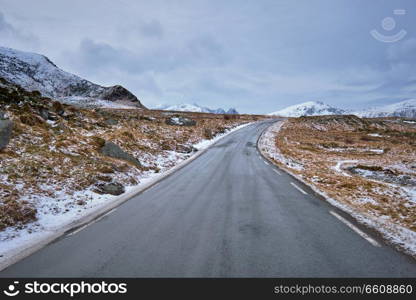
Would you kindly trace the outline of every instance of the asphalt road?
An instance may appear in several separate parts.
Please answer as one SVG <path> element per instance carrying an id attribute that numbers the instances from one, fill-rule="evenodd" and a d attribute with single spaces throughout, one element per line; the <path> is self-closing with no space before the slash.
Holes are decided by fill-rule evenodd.
<path id="1" fill-rule="evenodd" d="M 380 277 L 416 276 L 416 265 L 415 261 L 382 242 L 374 235 L 322 200 L 313 195 L 311 191 L 283 172 L 268 164 L 260 157 L 256 148 L 256 141 L 260 134 L 270 123 L 261 123 L 246 127 L 227 136 L 190 164 L 146 191 L 126 202 L 110 214 L 73 235 L 67 235 L 0 273 L 1 277 L 96 277 L 293 277 Z M 378 242 L 381 246 L 375 246 L 335 216 L 329 212 L 334 212 L 350 221 Z M 297 189 L 292 183 L 307 193 Z"/>

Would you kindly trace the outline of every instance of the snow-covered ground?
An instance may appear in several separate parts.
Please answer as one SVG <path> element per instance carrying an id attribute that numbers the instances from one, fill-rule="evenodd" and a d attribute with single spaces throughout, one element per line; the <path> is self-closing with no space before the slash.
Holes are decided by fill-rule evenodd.
<path id="1" fill-rule="evenodd" d="M 263 155 L 273 161 L 280 163 L 280 167 L 285 170 L 300 181 L 312 188 L 318 194 L 324 197 L 328 202 L 353 216 L 359 222 L 381 233 L 385 239 L 398 246 L 411 255 L 416 256 L 416 232 L 409 229 L 396 223 L 386 215 L 382 216 L 370 213 L 365 213 L 354 208 L 331 197 L 324 191 L 318 187 L 319 178 L 315 176 L 309 181 L 304 179 L 299 171 L 299 166 L 290 164 L 291 159 L 284 156 L 276 146 L 275 141 L 284 122 L 276 122 L 264 132 L 259 141 L 259 148 Z M 343 164 L 350 164 L 358 162 L 354 160 L 343 160 L 337 162 L 331 169 L 344 176 L 351 176 L 342 169 Z M 416 202 L 416 190 L 412 187 L 400 187 L 405 196 L 409 198 L 412 202 Z M 370 197 L 365 197 L 355 200 L 363 204 L 377 204 L 376 200 Z M 391 198 L 391 195 L 385 195 Z"/>
<path id="2" fill-rule="evenodd" d="M 61 191 L 53 190 L 50 191 L 50 196 L 27 195 L 23 200 L 29 200 L 33 203 L 36 203 L 38 220 L 20 227 L 21 228 L 10 227 L 0 232 L 0 240 L 1 244 L 0 253 L 0 265 L 2 260 L 9 257 L 8 253 L 15 252 L 27 247 L 37 241 L 44 239 L 53 232 L 70 224 L 79 219 L 105 207 L 112 202 L 116 200 L 119 196 L 105 195 L 97 194 L 90 189 L 85 191 L 69 192 L 64 186 Z M 159 177 L 163 176 L 165 172 L 194 155 L 196 153 L 189 154 L 179 153 L 169 150 L 167 154 L 152 157 L 153 161 L 161 170 L 157 173 L 150 171 L 146 172 L 136 179 L 141 183 L 137 185 L 126 186 L 126 192 L 120 196 L 128 194 L 131 191 L 145 185 Z M 224 133 L 216 135 L 212 140 L 202 140 L 193 146 L 200 151 L 207 148 L 225 136 L 252 123 L 246 123 L 227 130 Z M 83 203 L 82 205 L 78 205 L 74 198 Z M 48 187 L 43 187 L 44 190 L 48 190 Z M 68 193 L 72 193 L 70 198 Z"/>
<path id="3" fill-rule="evenodd" d="M 60 102 L 71 105 L 88 108 L 94 108 L 98 107 L 102 108 L 123 109 L 128 109 L 137 108 L 132 104 L 133 105 L 128 105 L 117 102 L 109 101 L 100 99 L 78 96 L 72 96 L 70 97 L 64 97 L 60 98 Z"/>
<path id="4" fill-rule="evenodd" d="M 260 149 L 266 156 L 276 161 L 278 161 L 289 167 L 293 169 L 299 170 L 303 170 L 303 165 L 288 158 L 281 154 L 280 150 L 276 147 L 275 142 L 275 137 L 284 123 L 282 122 L 276 122 L 267 129 L 262 135 L 260 139 L 260 144 L 259 142 Z"/>

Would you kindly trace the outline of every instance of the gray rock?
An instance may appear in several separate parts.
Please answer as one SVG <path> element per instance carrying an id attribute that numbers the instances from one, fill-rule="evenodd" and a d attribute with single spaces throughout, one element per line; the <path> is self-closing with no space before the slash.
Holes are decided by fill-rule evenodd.
<path id="1" fill-rule="evenodd" d="M 12 133 L 13 126 L 13 122 L 10 120 L 6 119 L 5 114 L 2 112 L 0 112 L 0 150 L 4 149 L 8 144 L 10 140 Z"/>
<path id="2" fill-rule="evenodd" d="M 166 119 L 166 121 L 165 121 L 167 125 L 186 126 L 194 126 L 196 125 L 196 121 L 191 119 L 180 116 L 175 116 L 177 117 L 171 117 Z"/>
<path id="3" fill-rule="evenodd" d="M 43 107 L 39 108 L 39 114 L 44 120 L 48 120 L 49 118 L 49 110 L 46 108 Z"/>
<path id="4" fill-rule="evenodd" d="M 184 145 L 176 145 L 176 152 L 180 153 L 184 153 L 187 154 L 191 153 L 195 151 L 197 151 L 197 149 L 192 146 Z"/>
<path id="5" fill-rule="evenodd" d="M 119 183 L 102 183 L 96 185 L 96 189 L 94 191 L 100 194 L 104 194 L 119 195 L 124 193 L 125 191 L 125 189 L 123 185 Z"/>
<path id="6" fill-rule="evenodd" d="M 118 124 L 118 120 L 110 118 L 107 119 L 106 120 L 105 118 L 104 123 L 111 126 L 116 125 Z"/>
<path id="7" fill-rule="evenodd" d="M 112 142 L 105 141 L 104 147 L 103 145 L 100 150 L 102 154 L 103 154 L 110 157 L 127 161 L 139 167 L 141 166 L 141 165 L 140 161 L 133 156 L 127 153 L 123 150 L 117 145 Z"/>

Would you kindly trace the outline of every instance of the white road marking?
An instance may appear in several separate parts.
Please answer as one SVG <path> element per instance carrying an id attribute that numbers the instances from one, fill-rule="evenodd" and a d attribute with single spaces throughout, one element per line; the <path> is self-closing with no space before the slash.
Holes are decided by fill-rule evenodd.
<path id="1" fill-rule="evenodd" d="M 344 218 L 342 217 L 338 214 L 333 211 L 329 211 L 330 213 L 331 214 L 345 224 L 354 231 L 358 234 L 363 238 L 367 240 L 368 242 L 374 246 L 379 247 L 380 247 L 380 244 L 372 238 L 362 231 L 355 226 Z"/>
<path id="2" fill-rule="evenodd" d="M 268 162 L 263 160 L 263 161 L 266 165 L 270 165 Z"/>
<path id="3" fill-rule="evenodd" d="M 279 175 L 281 175 L 281 174 L 278 170 L 274 169 L 272 170 Z"/>
<path id="4" fill-rule="evenodd" d="M 296 183 L 291 182 L 291 185 L 301 192 L 302 193 L 306 195 L 309 193 L 306 192 L 301 188 L 295 184 Z"/>
<path id="5" fill-rule="evenodd" d="M 102 219 L 112 213 L 118 209 L 116 208 L 115 208 L 111 210 L 105 214 L 101 216 L 92 222 L 93 223 L 100 221 Z"/>
<path id="6" fill-rule="evenodd" d="M 82 226 L 74 231 L 68 234 L 67 236 L 71 236 L 81 231 L 90 225 L 92 223 L 87 223 L 89 224 L 86 224 Z"/>
<path id="7" fill-rule="evenodd" d="M 68 234 L 67 235 L 67 236 L 71 236 L 81 231 L 94 223 L 99 221 L 110 214 L 117 210 L 117 208 L 115 208 L 94 220 L 84 225 L 79 228 Z"/>

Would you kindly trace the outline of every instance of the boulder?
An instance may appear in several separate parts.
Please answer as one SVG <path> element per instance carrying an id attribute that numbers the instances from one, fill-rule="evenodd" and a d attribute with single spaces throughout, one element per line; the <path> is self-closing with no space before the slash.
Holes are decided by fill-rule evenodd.
<path id="1" fill-rule="evenodd" d="M 209 140 L 213 138 L 213 134 L 211 129 L 209 128 L 204 128 L 204 136 L 206 139 L 210 139 Z"/>
<path id="2" fill-rule="evenodd" d="M 0 150 L 4 149 L 8 144 L 10 140 L 12 133 L 13 126 L 13 122 L 5 117 L 5 114 L 2 112 L 0 112 Z"/>
<path id="3" fill-rule="evenodd" d="M 193 152 L 198 150 L 192 146 L 184 145 L 178 144 L 180 145 L 176 145 L 176 152 L 181 153 L 183 153 L 188 154 Z"/>
<path id="4" fill-rule="evenodd" d="M 110 157 L 127 161 L 139 167 L 141 167 L 141 165 L 140 161 L 133 156 L 127 153 L 123 150 L 117 145 L 112 142 L 110 142 L 106 141 L 102 147 L 101 146 L 100 152 L 105 155 Z"/>
<path id="5" fill-rule="evenodd" d="M 105 119 L 104 122 L 106 125 L 110 125 L 111 126 L 116 125 L 118 124 L 118 120 L 111 118 L 107 118 L 109 119 Z"/>
<path id="6" fill-rule="evenodd" d="M 116 183 L 103 183 L 97 184 L 95 189 L 94 192 L 101 194 L 109 194 L 114 195 L 116 196 L 124 193 L 125 191 L 125 189 L 123 185 L 119 183 L 115 182 Z"/>
<path id="7" fill-rule="evenodd" d="M 176 117 L 171 117 L 166 119 L 165 123 L 168 125 L 185 126 L 194 126 L 196 125 L 196 121 L 191 119 L 180 116 L 174 116 Z"/>

